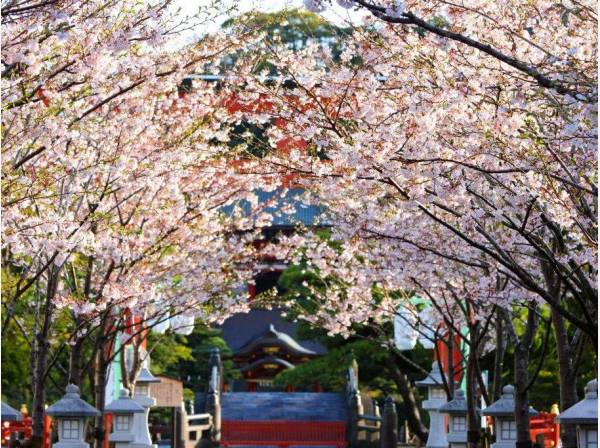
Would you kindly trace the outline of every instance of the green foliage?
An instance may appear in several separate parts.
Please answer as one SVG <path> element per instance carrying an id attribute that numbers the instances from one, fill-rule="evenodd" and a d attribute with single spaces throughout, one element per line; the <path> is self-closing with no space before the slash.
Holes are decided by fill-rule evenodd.
<path id="1" fill-rule="evenodd" d="M 184 399 L 191 399 L 193 392 L 205 391 L 208 385 L 208 361 L 211 348 L 218 347 L 224 360 L 223 364 L 225 377 L 232 378 L 239 378 L 239 372 L 233 368 L 233 362 L 227 358 L 232 354 L 230 349 L 220 335 L 220 330 L 196 323 L 193 333 L 187 336 L 177 335 L 171 333 L 163 335 L 151 334 L 149 338 L 149 346 L 161 339 L 151 356 L 153 372 L 159 374 L 164 374 L 182 379 L 187 392 L 184 389 Z"/>
<path id="2" fill-rule="evenodd" d="M 322 44 L 330 45 L 334 51 L 339 48 L 339 41 L 352 33 L 352 28 L 341 28 L 332 24 L 319 15 L 305 10 L 298 9 L 284 10 L 277 12 L 269 13 L 251 12 L 240 17 L 226 21 L 221 26 L 225 29 L 232 29 L 236 27 L 242 27 L 246 29 L 254 29 L 264 33 L 268 42 L 281 42 L 288 45 L 292 49 L 296 51 L 305 47 L 309 41 L 317 41 Z"/>
<path id="3" fill-rule="evenodd" d="M 375 396 L 396 391 L 395 385 L 384 373 L 384 362 L 388 355 L 386 351 L 378 344 L 372 341 L 364 339 L 359 339 L 347 342 L 336 338 L 331 338 L 329 346 L 338 341 L 339 347 L 330 347 L 329 352 L 323 357 L 300 364 L 296 368 L 283 371 L 275 377 L 275 384 L 281 386 L 292 385 L 299 389 L 309 389 L 317 383 L 321 384 L 326 390 L 340 392 L 344 390 L 346 383 L 346 374 L 350 359 L 354 358 L 359 360 L 359 379 L 363 390 L 375 392 Z"/>
<path id="4" fill-rule="evenodd" d="M 20 332 L 16 331 L 14 325 L 1 340 L 1 357 L 2 373 L 1 377 L 2 393 L 2 400 L 7 402 L 17 409 L 19 405 L 25 403 L 31 403 L 31 395 L 30 370 L 30 349 L 28 343 Z"/>

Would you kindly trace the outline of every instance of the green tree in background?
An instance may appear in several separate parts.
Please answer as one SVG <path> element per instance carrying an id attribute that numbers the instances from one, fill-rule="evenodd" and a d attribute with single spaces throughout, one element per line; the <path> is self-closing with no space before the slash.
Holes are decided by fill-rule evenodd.
<path id="1" fill-rule="evenodd" d="M 221 331 L 196 322 L 193 332 L 189 336 L 178 335 L 171 332 L 162 335 L 150 333 L 148 340 L 148 346 L 157 345 L 151 355 L 153 373 L 171 376 L 182 380 L 184 384 L 184 400 L 193 399 L 194 393 L 207 391 L 209 377 L 208 362 L 210 351 L 213 347 L 219 348 L 222 355 L 225 378 L 239 378 L 239 372 L 233 367 L 233 363 L 230 358 L 232 354 L 231 350 L 221 336 Z"/>

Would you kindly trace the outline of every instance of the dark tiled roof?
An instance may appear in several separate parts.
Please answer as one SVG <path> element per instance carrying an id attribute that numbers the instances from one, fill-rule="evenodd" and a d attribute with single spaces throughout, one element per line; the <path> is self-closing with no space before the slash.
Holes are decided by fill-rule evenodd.
<path id="1" fill-rule="evenodd" d="M 257 337 L 253 339 L 247 344 L 234 351 L 235 354 L 251 354 L 257 347 L 264 346 L 269 346 L 273 345 L 286 347 L 288 351 L 296 355 L 316 355 L 317 353 L 302 346 L 286 333 L 278 331 L 275 327 L 275 325 L 271 323 L 266 331 Z"/>
<path id="2" fill-rule="evenodd" d="M 274 356 L 266 356 L 268 357 L 261 358 L 257 360 L 252 363 L 240 368 L 240 371 L 244 372 L 245 371 L 252 370 L 262 365 L 267 364 L 276 364 L 281 365 L 286 368 L 294 368 L 294 365 L 283 359 L 278 358 Z"/>
<path id="3" fill-rule="evenodd" d="M 346 421 L 347 415 L 347 408 L 345 395 L 336 393 L 297 393 L 275 392 L 232 392 L 221 394 L 222 420 L 241 420 L 260 421 L 283 420 L 318 421 Z"/>
<path id="4" fill-rule="evenodd" d="M 268 205 L 262 211 L 274 217 L 270 226 L 277 227 L 290 227 L 300 224 L 309 226 L 322 225 L 329 225 L 324 213 L 325 209 L 320 206 L 304 203 L 301 196 L 304 192 L 303 188 L 287 189 L 284 195 L 280 189 L 269 192 L 260 190 L 253 192 L 257 195 L 258 203 Z M 236 204 L 240 209 L 244 216 L 249 216 L 252 208 L 250 202 L 244 200 L 240 200 L 235 204 L 226 206 L 221 209 L 224 213 L 230 215 L 233 211 Z M 289 208 L 294 212 L 289 214 L 284 212 L 284 208 Z"/>
<path id="5" fill-rule="evenodd" d="M 286 320 L 281 316 L 282 310 L 276 309 L 269 310 L 263 309 L 253 309 L 247 313 L 238 313 L 233 315 L 224 322 L 221 327 L 222 333 L 222 337 L 234 353 L 264 335 L 269 329 L 270 325 L 274 326 L 278 332 L 286 335 L 291 338 L 304 349 L 308 350 L 317 354 L 325 354 L 327 351 L 323 345 L 316 341 L 307 341 L 297 340 L 296 335 L 297 324 Z"/>

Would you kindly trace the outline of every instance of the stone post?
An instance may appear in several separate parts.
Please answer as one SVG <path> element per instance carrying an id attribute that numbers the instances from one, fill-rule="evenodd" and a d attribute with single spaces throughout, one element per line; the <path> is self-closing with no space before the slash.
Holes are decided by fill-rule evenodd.
<path id="1" fill-rule="evenodd" d="M 347 386 L 346 391 L 348 407 L 348 441 L 350 446 L 354 446 L 359 441 L 359 432 L 358 428 L 359 420 L 359 415 L 363 415 L 364 411 L 358 385 L 358 366 L 355 359 L 351 359 L 347 374 Z"/>
<path id="2" fill-rule="evenodd" d="M 384 405 L 382 426 L 381 429 L 381 448 L 396 448 L 398 441 L 398 419 L 394 401 L 391 395 L 388 395 L 385 400 Z"/>
<path id="3" fill-rule="evenodd" d="M 210 372 L 209 385 L 207 400 L 207 411 L 212 417 L 212 421 L 211 438 L 213 442 L 219 442 L 221 438 L 221 406 L 220 399 L 223 381 L 222 376 L 222 364 L 219 349 L 215 347 L 211 351 L 209 361 Z"/>

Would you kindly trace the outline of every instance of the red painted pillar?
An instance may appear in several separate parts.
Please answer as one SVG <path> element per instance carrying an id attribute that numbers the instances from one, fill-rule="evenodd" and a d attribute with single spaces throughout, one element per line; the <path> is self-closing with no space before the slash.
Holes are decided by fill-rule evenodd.
<path id="1" fill-rule="evenodd" d="M 462 371 L 461 367 L 463 360 L 462 354 L 460 349 L 461 341 L 460 335 L 454 335 L 454 340 L 452 346 L 452 354 L 454 369 L 454 379 L 456 382 L 460 382 L 462 375 Z M 443 370 L 446 374 L 446 378 L 449 373 L 448 358 L 448 348 L 447 341 L 442 339 L 437 341 L 434 351 L 434 360 L 440 360 Z"/>
<path id="2" fill-rule="evenodd" d="M 104 431 L 105 431 L 103 443 L 103 448 L 109 448 L 109 436 L 111 431 L 112 417 L 112 413 L 105 413 L 104 416 Z"/>
<path id="3" fill-rule="evenodd" d="M 50 448 L 51 444 L 51 442 L 52 426 L 51 428 L 52 421 L 51 417 L 47 415 L 44 416 L 43 434 L 42 438 L 43 448 Z"/>

